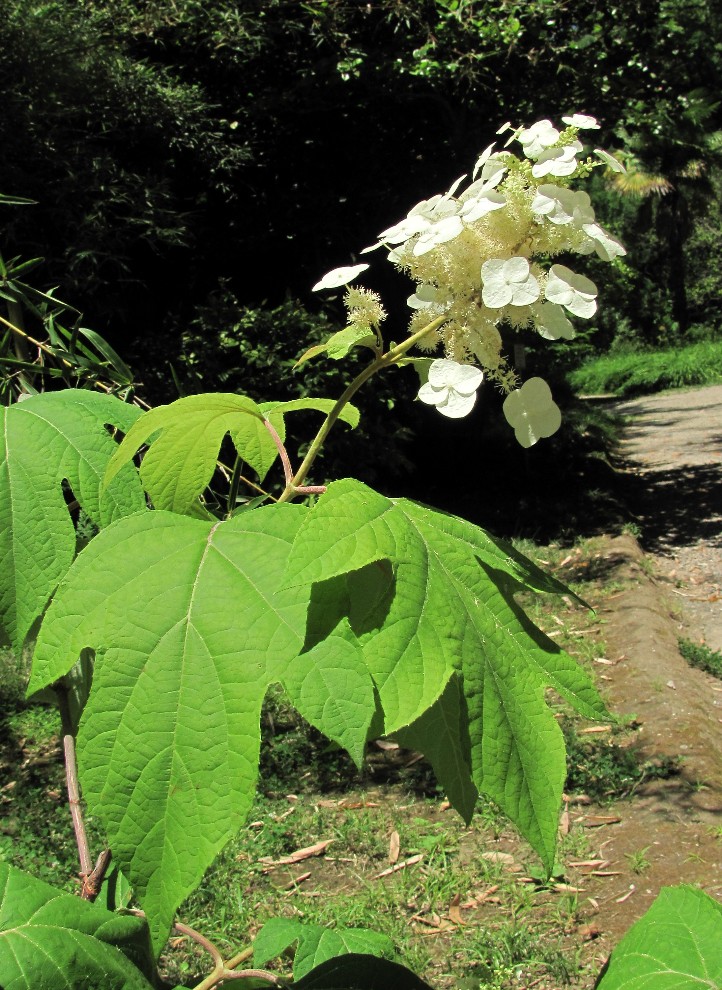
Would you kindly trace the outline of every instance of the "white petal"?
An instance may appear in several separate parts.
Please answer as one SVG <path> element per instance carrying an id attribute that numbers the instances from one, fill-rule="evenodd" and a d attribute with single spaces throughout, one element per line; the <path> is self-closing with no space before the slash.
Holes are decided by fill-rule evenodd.
<path id="1" fill-rule="evenodd" d="M 596 119 L 592 116 L 576 113 L 569 116 L 562 116 L 562 121 L 570 126 L 574 126 L 580 129 L 599 129 L 600 126 Z"/>
<path id="2" fill-rule="evenodd" d="M 488 160 L 495 146 L 494 144 L 491 144 L 482 152 L 476 163 L 472 174 L 472 178 L 475 179 L 478 172 Z"/>
<path id="3" fill-rule="evenodd" d="M 452 197 L 455 193 L 459 186 L 467 176 L 467 174 L 464 174 L 457 178 L 447 192 L 445 197 Z"/>
<path id="4" fill-rule="evenodd" d="M 458 215 L 467 223 L 472 223 L 489 213 L 504 207 L 506 204 L 506 200 L 501 194 L 491 191 L 485 195 L 465 201 Z"/>
<path id="5" fill-rule="evenodd" d="M 504 401 L 503 410 L 506 419 L 514 429 L 517 440 L 523 447 L 530 447 L 542 437 L 551 436 L 561 425 L 561 413 L 553 399 L 548 384 L 542 379 L 537 377 L 529 380 L 519 389 L 510 393 Z"/>
<path id="6" fill-rule="evenodd" d="M 576 169 L 578 164 L 575 155 L 577 150 L 581 150 L 581 146 L 577 149 L 573 144 L 559 148 L 551 148 L 542 152 L 532 169 L 533 177 L 540 178 L 549 174 L 559 176 L 571 175 Z"/>
<path id="7" fill-rule="evenodd" d="M 525 156 L 532 158 L 536 158 L 541 155 L 544 149 L 555 143 L 559 137 L 559 132 L 548 119 L 544 119 L 521 131 L 519 135 L 519 140 L 523 145 Z"/>
<path id="8" fill-rule="evenodd" d="M 317 283 L 313 287 L 313 291 L 342 286 L 353 280 L 362 272 L 369 268 L 369 264 L 359 264 L 361 265 L 340 267 L 329 272 Z"/>
<path id="9" fill-rule="evenodd" d="M 429 367 L 428 380 L 436 389 L 443 389 L 448 388 L 452 380 L 455 369 L 460 366 L 455 362 L 449 359 L 435 359 Z"/>
<path id="10" fill-rule="evenodd" d="M 449 376 L 447 380 L 450 387 L 462 395 L 468 396 L 475 392 L 479 387 L 483 379 L 483 372 L 479 369 L 470 365 L 456 363 L 455 369 L 450 369 Z"/>
<path id="11" fill-rule="evenodd" d="M 593 242 L 593 248 L 602 260 L 609 261 L 616 257 L 626 255 L 626 250 L 621 243 L 610 235 L 600 226 L 593 223 L 583 224 L 583 230 Z"/>
<path id="12" fill-rule="evenodd" d="M 417 241 L 413 249 L 413 255 L 417 257 L 427 253 L 439 245 L 455 238 L 464 229 L 461 219 L 457 216 L 449 216 L 432 225 Z"/>
<path id="13" fill-rule="evenodd" d="M 419 233 L 428 228 L 429 224 L 428 220 L 419 214 L 412 217 L 410 216 L 389 228 L 383 231 L 378 235 L 381 243 L 400 243 L 417 233 Z"/>
<path id="14" fill-rule="evenodd" d="M 602 149 L 594 149 L 597 156 L 601 160 L 614 171 L 623 173 L 627 171 L 624 166 L 615 158 L 607 152 Z"/>
<path id="15" fill-rule="evenodd" d="M 541 409 L 553 402 L 551 390 L 547 382 L 540 377 L 533 377 L 525 382 L 521 389 L 525 405 L 527 411 Z"/>
<path id="16" fill-rule="evenodd" d="M 499 309 L 505 306 L 511 301 L 512 295 L 511 289 L 507 283 L 502 281 L 493 280 L 484 284 L 482 291 L 482 300 L 486 306 L 495 309 Z"/>
<path id="17" fill-rule="evenodd" d="M 528 305 L 536 301 L 540 295 L 540 290 L 539 283 L 533 275 L 529 274 L 526 280 L 521 283 L 512 283 L 510 288 L 512 293 L 511 303 L 516 306 L 523 306 Z"/>
<path id="18" fill-rule="evenodd" d="M 518 256 L 507 260 L 504 264 L 503 269 L 503 277 L 510 282 L 523 282 L 529 275 L 530 268 L 529 261 L 524 257 Z"/>
<path id="19" fill-rule="evenodd" d="M 438 389 L 434 388 L 430 382 L 426 382 L 420 389 L 417 397 L 426 404 L 437 406 L 446 401 L 448 392 L 447 388 Z"/>
<path id="20" fill-rule="evenodd" d="M 482 180 L 492 188 L 499 184 L 507 170 L 507 167 L 499 157 L 495 156 L 486 163 L 482 169 L 481 176 Z"/>
<path id="21" fill-rule="evenodd" d="M 562 338 L 567 339 L 574 339 L 574 329 L 571 323 L 566 317 L 561 306 L 550 302 L 543 302 L 536 314 L 536 324 L 540 335 L 546 339 L 555 340 Z"/>
<path id="22" fill-rule="evenodd" d="M 451 389 L 446 402 L 437 406 L 438 411 L 443 415 L 449 418 L 463 418 L 471 412 L 476 400 L 476 393 L 474 392 L 470 395 L 462 395 Z"/>
<path id="23" fill-rule="evenodd" d="M 590 299 L 594 298 L 598 293 L 595 283 L 585 276 L 575 273 L 565 266 L 560 264 L 555 264 L 550 267 L 546 290 L 551 286 L 553 291 L 562 291 L 563 286 L 569 287 L 576 293 Z M 547 298 L 549 298 L 549 292 L 547 291 Z"/>

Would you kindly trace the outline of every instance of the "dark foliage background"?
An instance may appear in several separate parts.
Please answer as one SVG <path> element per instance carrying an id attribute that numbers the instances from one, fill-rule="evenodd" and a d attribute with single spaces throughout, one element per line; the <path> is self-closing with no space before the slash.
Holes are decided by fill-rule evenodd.
<path id="1" fill-rule="evenodd" d="M 168 401 L 182 392 L 219 388 L 266 398 L 339 392 L 348 372 L 320 365 L 300 374 L 291 371 L 293 360 L 340 319 L 340 298 L 321 301 L 309 289 L 324 271 L 345 263 L 418 200 L 444 189 L 469 166 L 505 120 L 520 123 L 579 110 L 600 118 L 599 145 L 621 153 L 630 170 L 622 184 L 596 179 L 597 214 L 629 247 L 628 257 L 599 271 L 602 304 L 593 330 L 554 350 L 552 373 L 561 379 L 567 367 L 598 348 L 659 344 L 719 333 L 722 324 L 719 222 L 722 218 L 722 114 L 718 100 L 722 61 L 722 27 L 711 0 L 476 0 L 244 0 L 65 0 L 0 0 L 0 86 L 2 90 L 0 192 L 36 200 L 35 206 L 3 207 L 3 254 L 46 258 L 36 282 L 72 300 L 132 366 L 149 402 Z M 374 385 L 363 399 L 364 422 L 357 447 L 344 455 L 342 437 L 331 444 L 320 468 L 330 477 L 350 472 L 382 488 L 407 489 L 484 521 L 491 503 L 481 491 L 500 490 L 505 510 L 494 517 L 523 517 L 530 492 L 558 482 L 543 467 L 586 472 L 567 455 L 512 454 L 502 479 L 490 480 L 484 467 L 497 443 L 493 394 L 470 420 L 441 430 L 432 412 L 409 402 L 417 387 L 409 371 Z M 403 331 L 407 284 L 379 262 L 367 273 Z M 547 452 L 566 442 L 588 465 L 589 415 L 581 412 Z M 519 513 L 507 513 L 509 498 L 516 498 Z"/>

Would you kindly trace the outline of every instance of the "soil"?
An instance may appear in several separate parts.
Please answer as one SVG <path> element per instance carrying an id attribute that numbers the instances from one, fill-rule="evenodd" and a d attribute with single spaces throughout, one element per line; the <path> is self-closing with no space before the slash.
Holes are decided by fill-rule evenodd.
<path id="1" fill-rule="evenodd" d="M 722 385 L 688 392 L 677 392 L 620 403 L 615 408 L 629 418 L 623 448 L 631 505 L 639 524 L 639 542 L 631 535 L 605 539 L 596 563 L 603 566 L 605 582 L 619 580 L 622 590 L 602 608 L 609 661 L 601 680 L 612 712 L 640 722 L 637 743 L 644 756 L 655 759 L 681 757 L 681 774 L 639 786 L 634 800 L 572 814 L 572 824 L 588 825 L 594 813 L 620 819 L 599 827 L 599 854 L 618 875 L 602 879 L 580 878 L 580 907 L 599 935 L 594 947 L 600 961 L 652 902 L 662 886 L 692 882 L 722 900 L 722 681 L 689 666 L 678 651 L 678 638 L 684 637 L 719 650 L 722 642 Z M 649 864 L 638 872 L 633 871 L 642 853 Z"/>

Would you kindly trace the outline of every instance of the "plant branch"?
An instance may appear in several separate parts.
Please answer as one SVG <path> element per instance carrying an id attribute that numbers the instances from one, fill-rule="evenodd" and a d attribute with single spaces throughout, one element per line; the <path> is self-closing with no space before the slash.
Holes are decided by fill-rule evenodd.
<path id="1" fill-rule="evenodd" d="M 191 927 L 179 922 L 175 922 L 174 928 L 178 933 L 189 937 L 194 941 L 205 949 L 211 956 L 213 960 L 215 968 L 225 969 L 223 959 L 217 947 L 204 935 Z"/>
<path id="2" fill-rule="evenodd" d="M 297 494 L 313 489 L 301 487 L 325 440 L 344 408 L 362 385 L 378 372 L 397 363 L 418 341 L 437 330 L 447 321 L 448 317 L 441 316 L 384 354 L 378 357 L 353 380 L 336 402 L 321 426 L 296 474 L 287 484 L 278 501 L 282 502 L 289 501 Z M 314 486 L 314 490 L 319 490 L 322 486 Z"/>
<path id="3" fill-rule="evenodd" d="M 227 980 L 248 979 L 252 978 L 265 980 L 270 986 L 286 990 L 290 985 L 287 981 L 273 973 L 259 969 L 237 970 L 232 970 L 225 968 L 217 969 L 196 986 L 195 990 L 211 990 Z"/>
<path id="4" fill-rule="evenodd" d="M 191 927 L 179 922 L 175 922 L 173 927 L 176 932 L 190 938 L 207 951 L 212 957 L 214 964 L 214 970 L 196 986 L 195 990 L 211 990 L 226 980 L 255 978 L 265 980 L 273 987 L 284 988 L 288 987 L 288 982 L 275 974 L 259 969 L 238 970 L 234 967 L 252 954 L 251 948 L 242 951 L 225 963 L 220 952 L 213 942 L 201 933 Z M 139 917 L 146 917 L 142 910 L 132 909 L 127 912 Z"/>

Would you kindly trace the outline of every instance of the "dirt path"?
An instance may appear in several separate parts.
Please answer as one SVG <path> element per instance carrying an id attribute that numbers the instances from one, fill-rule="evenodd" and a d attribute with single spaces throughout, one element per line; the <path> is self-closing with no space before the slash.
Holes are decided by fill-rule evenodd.
<path id="1" fill-rule="evenodd" d="M 600 902 L 597 924 L 603 933 L 599 947 L 608 951 L 634 920 L 644 913 L 662 886 L 683 882 L 699 884 L 712 895 L 722 898 L 722 823 L 722 682 L 687 665 L 676 645 L 681 636 L 722 649 L 722 386 L 683 393 L 672 393 L 621 403 L 616 408 L 629 417 L 623 452 L 630 481 L 631 507 L 639 522 L 642 548 L 631 535 L 607 540 L 603 555 L 607 563 L 604 580 L 618 580 L 622 589 L 602 610 L 610 664 L 603 680 L 611 707 L 619 715 L 633 716 L 641 724 L 637 743 L 647 758 L 682 757 L 681 775 L 641 786 L 632 802 L 622 802 L 607 811 L 620 819 L 600 835 L 600 851 L 620 873 L 613 885 L 592 893 Z M 632 866 L 642 850 L 648 865 L 636 875 Z"/>

